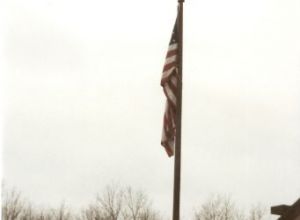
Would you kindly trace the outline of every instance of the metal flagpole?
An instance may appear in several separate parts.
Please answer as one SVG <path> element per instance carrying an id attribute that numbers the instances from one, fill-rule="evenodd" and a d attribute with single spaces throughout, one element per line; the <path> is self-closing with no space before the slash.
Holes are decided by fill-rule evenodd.
<path id="1" fill-rule="evenodd" d="M 177 20 L 178 36 L 178 71 L 180 80 L 179 80 L 178 84 L 177 97 L 177 101 L 176 106 L 177 104 L 176 113 L 176 136 L 175 148 L 174 171 L 174 180 L 173 203 L 173 220 L 180 220 L 180 190 L 181 168 L 181 133 L 182 99 L 182 62 L 183 34 L 183 4 L 184 0 L 178 0 L 178 4 L 179 8 Z"/>

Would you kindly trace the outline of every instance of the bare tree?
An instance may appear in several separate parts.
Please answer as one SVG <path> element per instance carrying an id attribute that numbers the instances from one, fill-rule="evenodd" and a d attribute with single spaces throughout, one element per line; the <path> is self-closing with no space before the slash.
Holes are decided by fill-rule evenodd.
<path id="1" fill-rule="evenodd" d="M 58 209 L 53 210 L 53 219 L 56 220 L 69 220 L 71 219 L 71 215 L 70 211 L 66 208 L 65 203 L 62 203 Z"/>
<path id="2" fill-rule="evenodd" d="M 134 191 L 131 187 L 127 187 L 125 191 L 124 192 L 124 208 L 122 213 L 123 215 L 124 220 L 154 220 L 159 219 L 159 217 L 158 213 L 153 210 L 151 206 L 151 202 L 149 200 L 147 195 L 142 191 Z"/>
<path id="3" fill-rule="evenodd" d="M 245 214 L 236 208 L 234 204 L 231 200 L 230 198 L 218 195 L 214 196 L 207 201 L 202 205 L 200 209 L 195 211 L 194 218 L 196 220 L 263 220 L 266 213 L 265 209 L 260 205 L 253 206 L 250 210 L 248 215 L 245 218 Z"/>
<path id="4" fill-rule="evenodd" d="M 110 218 L 106 217 L 101 208 L 93 204 L 92 204 L 87 207 L 89 208 L 84 209 L 81 214 L 80 220 L 105 220 Z"/>
<path id="5" fill-rule="evenodd" d="M 123 211 L 123 215 L 125 220 L 137 220 L 141 218 L 141 216 L 145 211 L 148 208 L 149 204 L 147 196 L 141 191 L 133 191 L 131 187 L 127 187 L 124 194 L 124 199 L 125 207 Z"/>
<path id="6" fill-rule="evenodd" d="M 38 215 L 37 216 L 37 220 L 52 220 L 54 219 L 53 210 L 48 209 L 40 211 Z"/>
<path id="7" fill-rule="evenodd" d="M 20 192 L 19 192 L 14 189 L 12 190 L 4 190 L 3 194 L 2 195 L 2 219 L 5 220 L 16 220 L 24 209 L 24 202 L 21 196 Z"/>
<path id="8" fill-rule="evenodd" d="M 159 213 L 155 211 L 151 208 L 148 208 L 144 209 L 140 216 L 140 220 L 160 220 L 162 219 L 159 214 Z"/>
<path id="9" fill-rule="evenodd" d="M 83 210 L 82 210 L 81 214 L 81 218 L 79 219 L 86 220 L 95 220 L 96 218 L 96 210 L 91 204 L 89 207 Z"/>
<path id="10" fill-rule="evenodd" d="M 108 220 L 118 220 L 123 207 L 123 191 L 119 186 L 115 185 L 108 185 L 101 196 L 97 195 L 97 207 L 104 216 L 101 217 Z"/>
<path id="11" fill-rule="evenodd" d="M 33 220 L 37 219 L 37 215 L 33 209 L 30 203 L 25 206 L 24 207 L 22 212 L 19 216 L 19 219 L 22 220 Z"/>
<path id="12" fill-rule="evenodd" d="M 261 220 L 265 217 L 266 211 L 266 209 L 260 205 L 255 205 L 257 206 L 254 206 L 250 209 L 249 214 L 248 220 Z"/>
<path id="13" fill-rule="evenodd" d="M 206 202 L 201 206 L 200 210 L 195 211 L 194 218 L 196 220 L 237 220 L 241 219 L 242 216 L 240 212 L 236 209 L 234 204 L 233 203 L 230 198 L 218 195 L 214 196 Z"/>
<path id="14" fill-rule="evenodd" d="M 152 209 L 151 203 L 146 194 L 142 191 L 133 190 L 130 186 L 125 189 L 122 188 L 117 185 L 112 184 L 106 187 L 102 194 L 98 195 L 96 198 L 96 202 L 89 205 L 88 208 L 82 210 L 80 220 L 159 220 L 159 214 Z"/>
<path id="15" fill-rule="evenodd" d="M 2 196 L 2 219 L 5 220 L 69 220 L 73 219 L 78 220 L 161 220 L 159 213 L 152 208 L 151 202 L 146 194 L 142 191 L 138 190 L 133 190 L 131 187 L 123 188 L 113 184 L 106 187 L 101 195 L 97 195 L 95 202 L 91 203 L 88 207 L 84 209 L 80 213 L 73 214 L 66 206 L 63 202 L 58 208 L 54 209 L 47 208 L 45 209 L 40 209 L 34 208 L 30 202 L 27 202 L 21 198 L 21 194 L 17 190 L 5 191 L 4 189 Z"/>

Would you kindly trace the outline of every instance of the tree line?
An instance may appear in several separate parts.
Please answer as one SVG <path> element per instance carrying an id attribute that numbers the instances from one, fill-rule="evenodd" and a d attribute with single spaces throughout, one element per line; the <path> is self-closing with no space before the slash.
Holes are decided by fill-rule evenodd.
<path id="1" fill-rule="evenodd" d="M 171 219 L 163 217 L 159 211 L 154 209 L 151 201 L 146 193 L 140 190 L 136 190 L 131 187 L 122 187 L 111 184 L 106 187 L 101 193 L 95 196 L 95 200 L 85 207 L 75 213 L 63 203 L 57 208 L 52 208 L 40 209 L 36 208 L 29 202 L 24 199 L 18 190 L 2 188 L 2 219 L 5 220 L 158 220 Z M 251 207 L 247 213 L 238 209 L 234 203 L 229 197 L 217 195 L 212 196 L 202 204 L 196 207 L 193 214 L 193 220 L 263 220 L 266 216 L 266 211 L 262 206 L 258 205 Z"/>

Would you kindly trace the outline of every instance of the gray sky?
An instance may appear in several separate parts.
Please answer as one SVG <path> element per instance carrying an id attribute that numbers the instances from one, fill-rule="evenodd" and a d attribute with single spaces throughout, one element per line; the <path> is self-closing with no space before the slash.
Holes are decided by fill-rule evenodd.
<path id="1" fill-rule="evenodd" d="M 1 28 L 0 60 L 2 111 L 2 143 L 3 177 L 7 186 L 15 186 L 36 204 L 57 206 L 62 200 L 74 207 L 84 206 L 93 200 L 95 193 L 101 191 L 105 185 L 113 181 L 145 190 L 154 201 L 153 205 L 167 215 L 171 214 L 173 181 L 173 159 L 169 159 L 160 145 L 162 122 L 165 98 L 159 84 L 166 51 L 176 15 L 176 0 L 161 1 L 119 0 L 110 1 L 76 0 L 4 0 L 0 2 Z M 213 193 L 227 193 L 243 208 L 259 202 L 267 206 L 294 202 L 300 193 L 300 2 L 296 0 L 285 1 L 275 0 L 217 0 L 203 1 L 187 0 L 185 4 L 184 20 L 184 56 L 182 192 L 182 214 L 186 217 L 191 215 L 194 207 L 204 201 Z"/>

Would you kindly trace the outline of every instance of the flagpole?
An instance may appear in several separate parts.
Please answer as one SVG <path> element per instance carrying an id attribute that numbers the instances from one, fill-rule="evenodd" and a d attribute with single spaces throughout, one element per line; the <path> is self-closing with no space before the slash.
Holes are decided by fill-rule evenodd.
<path id="1" fill-rule="evenodd" d="M 182 62 L 183 34 L 183 4 L 184 0 L 178 0 L 178 6 L 179 6 L 177 27 L 178 29 L 178 44 L 179 48 L 178 53 L 178 70 L 180 81 L 179 79 L 177 94 L 177 101 L 176 106 L 177 104 L 176 115 L 176 137 L 175 148 L 174 171 L 174 180 L 173 203 L 173 220 L 180 220 L 180 193 L 181 171 L 181 130 L 182 108 Z"/>

